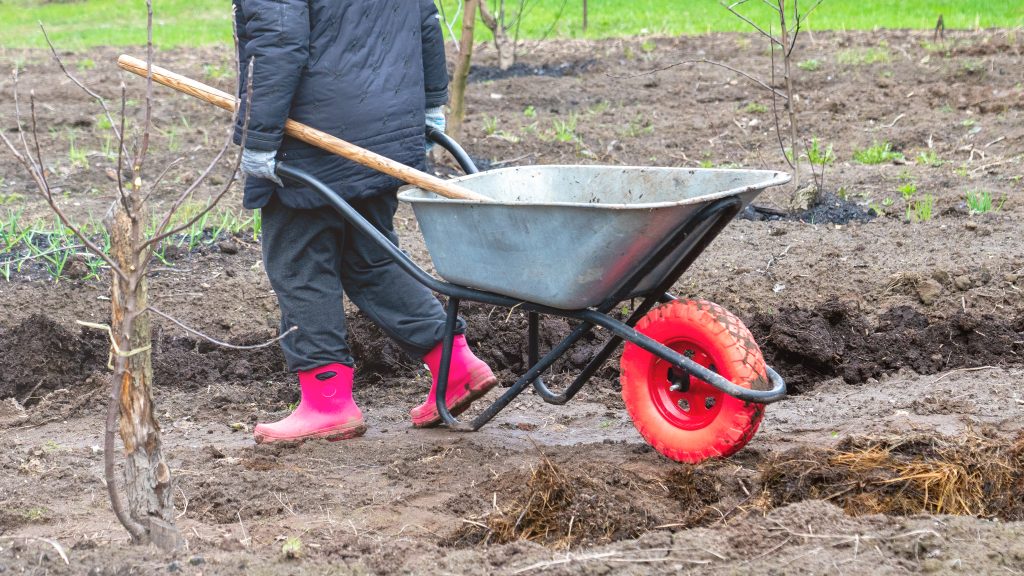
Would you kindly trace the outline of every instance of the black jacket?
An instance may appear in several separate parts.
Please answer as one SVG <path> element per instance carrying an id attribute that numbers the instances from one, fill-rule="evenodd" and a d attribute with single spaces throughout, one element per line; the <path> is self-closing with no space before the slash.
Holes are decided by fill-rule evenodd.
<path id="1" fill-rule="evenodd" d="M 251 105 L 245 148 L 278 152 L 277 159 L 307 170 L 348 199 L 362 198 L 399 186 L 400 181 L 283 135 L 283 124 L 288 117 L 410 166 L 424 169 L 424 109 L 445 104 L 449 95 L 442 32 L 433 0 L 234 0 L 241 66 L 239 93 L 243 105 L 235 132 L 235 142 L 240 144 L 247 97 L 246 80 L 250 58 L 254 59 Z M 275 192 L 283 203 L 294 208 L 313 208 L 327 205 L 313 191 L 287 184 L 283 189 L 264 179 L 248 178 L 245 187 L 244 205 L 248 208 L 262 207 Z"/>

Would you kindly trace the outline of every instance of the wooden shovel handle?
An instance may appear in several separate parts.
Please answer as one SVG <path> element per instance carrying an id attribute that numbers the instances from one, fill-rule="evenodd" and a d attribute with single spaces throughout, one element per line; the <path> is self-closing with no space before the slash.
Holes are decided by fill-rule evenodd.
<path id="1" fill-rule="evenodd" d="M 288 118 L 284 127 L 284 134 L 394 177 L 405 182 L 448 198 L 484 202 L 491 201 L 488 197 L 410 167 Z M 234 111 L 238 104 L 238 99 L 232 95 L 192 79 L 154 65 L 152 69 L 152 77 L 155 82 L 185 93 L 229 111 Z M 127 55 L 121 55 L 116 63 L 123 69 L 147 78 L 147 63 L 143 60 Z"/>

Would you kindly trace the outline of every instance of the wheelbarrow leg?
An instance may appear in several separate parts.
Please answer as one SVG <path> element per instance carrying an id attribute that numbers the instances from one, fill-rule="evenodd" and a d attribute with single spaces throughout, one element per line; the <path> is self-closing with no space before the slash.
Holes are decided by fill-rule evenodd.
<path id="1" fill-rule="evenodd" d="M 448 302 L 445 328 L 442 349 L 442 354 L 437 376 L 437 386 L 435 394 L 436 409 L 447 426 L 454 428 L 460 428 L 461 424 L 451 413 L 446 405 L 448 381 L 456 327 L 460 302 L 459 298 L 451 297 Z"/>

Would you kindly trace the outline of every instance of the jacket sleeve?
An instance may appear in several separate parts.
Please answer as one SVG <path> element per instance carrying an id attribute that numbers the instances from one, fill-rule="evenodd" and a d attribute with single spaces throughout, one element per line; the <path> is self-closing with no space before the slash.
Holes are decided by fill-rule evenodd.
<path id="1" fill-rule="evenodd" d="M 425 104 L 427 108 L 442 106 L 448 102 L 448 76 L 443 35 L 439 15 L 433 0 L 420 0 L 422 23 L 423 60 L 424 70 L 425 94 Z"/>
<path id="2" fill-rule="evenodd" d="M 247 80 L 250 58 L 253 62 L 251 103 L 245 147 L 256 150 L 273 151 L 282 145 L 284 124 L 290 112 L 292 101 L 308 61 L 309 47 L 309 10 L 307 0 L 234 0 L 241 66 L 239 81 L 240 109 L 234 135 L 235 142 L 240 143 L 245 119 L 246 103 L 249 98 Z"/>

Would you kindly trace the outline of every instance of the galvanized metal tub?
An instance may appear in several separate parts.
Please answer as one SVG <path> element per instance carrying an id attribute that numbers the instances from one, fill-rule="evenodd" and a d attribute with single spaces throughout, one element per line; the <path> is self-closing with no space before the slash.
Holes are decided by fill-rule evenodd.
<path id="1" fill-rule="evenodd" d="M 671 237 L 673 232 L 701 207 L 719 198 L 739 196 L 744 206 L 766 188 L 789 182 L 789 174 L 762 170 L 592 166 L 529 166 L 493 170 L 455 179 L 459 185 L 494 199 L 493 204 L 447 199 L 418 188 L 405 188 L 398 197 L 412 205 L 437 273 L 446 281 L 560 309 L 580 309 L 597 305 L 608 297 Z M 653 288 L 686 254 L 686 246 L 681 246 L 642 281 L 637 292 Z"/>

